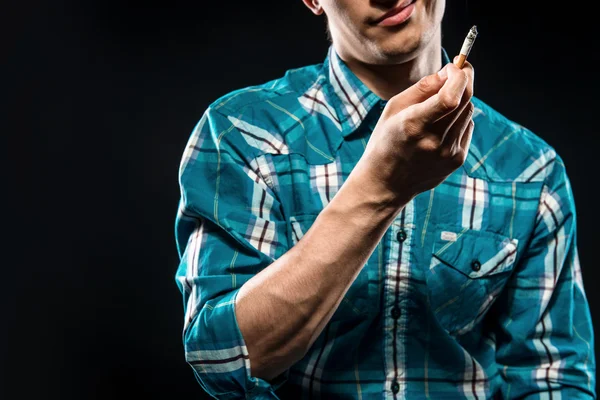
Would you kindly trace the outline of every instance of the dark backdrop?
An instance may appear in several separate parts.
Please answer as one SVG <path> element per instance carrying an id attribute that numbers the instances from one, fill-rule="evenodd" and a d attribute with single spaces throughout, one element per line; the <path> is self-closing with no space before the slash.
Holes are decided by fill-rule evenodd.
<path id="1" fill-rule="evenodd" d="M 304 8 L 300 1 L 264 0 L 260 2 L 106 1 L 4 2 L 2 9 L 0 65 L 3 105 L 1 109 L 5 218 L 2 274 L 0 340 L 0 399 L 49 399 L 204 398 L 191 370 L 184 362 L 181 338 L 183 303 L 173 278 L 178 264 L 173 232 L 178 198 L 177 174 L 179 159 L 190 132 L 208 104 L 228 91 L 279 77 L 285 70 L 323 61 L 327 47 L 323 22 Z M 599 83 L 597 41 L 592 15 L 575 2 L 554 5 L 547 1 L 501 2 L 448 0 L 443 43 L 451 55 L 457 52 L 468 29 L 475 22 L 481 32 L 470 59 L 476 69 L 476 95 L 549 142 L 565 160 L 575 194 L 579 227 L 579 248 L 586 288 L 594 317 L 599 318 L 600 298 L 595 286 L 598 275 L 595 253 L 600 223 L 596 206 Z"/>

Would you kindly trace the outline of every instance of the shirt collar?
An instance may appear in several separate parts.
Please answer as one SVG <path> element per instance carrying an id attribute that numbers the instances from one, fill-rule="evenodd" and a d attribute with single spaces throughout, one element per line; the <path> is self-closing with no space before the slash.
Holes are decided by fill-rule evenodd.
<path id="1" fill-rule="evenodd" d="M 341 125 L 342 135 L 346 137 L 355 131 L 366 118 L 369 113 L 374 106 L 379 103 L 382 105 L 388 101 L 382 99 L 368 88 L 351 70 L 339 56 L 332 45 L 329 48 L 324 64 L 326 77 L 330 87 L 331 94 L 335 100 L 333 105 Z M 442 64 L 445 65 L 451 62 L 446 50 L 442 47 Z"/>

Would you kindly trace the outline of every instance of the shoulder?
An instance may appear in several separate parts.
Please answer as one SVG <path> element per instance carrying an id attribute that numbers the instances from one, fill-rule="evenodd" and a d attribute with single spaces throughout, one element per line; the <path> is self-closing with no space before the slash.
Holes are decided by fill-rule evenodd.
<path id="1" fill-rule="evenodd" d="M 219 112 L 220 114 L 228 116 L 242 113 L 248 110 L 258 110 L 262 109 L 269 110 L 273 106 L 270 104 L 283 105 L 294 101 L 305 92 L 308 87 L 315 83 L 321 74 L 322 64 L 316 64 L 288 70 L 287 70 L 283 76 L 261 84 L 241 88 L 230 92 L 218 98 L 209 105 L 209 109 Z"/>
<path id="2" fill-rule="evenodd" d="M 265 154 L 288 154 L 302 142 L 310 114 L 303 100 L 307 92 L 324 81 L 323 64 L 315 64 L 285 71 L 284 75 L 271 81 L 234 90 L 220 97 L 211 103 L 206 110 L 196 129 L 219 139 L 222 148 L 237 142 L 239 148 L 245 147 L 244 152 L 255 157 Z"/>
<path id="3" fill-rule="evenodd" d="M 519 182 L 543 182 L 551 175 L 557 165 L 564 169 L 564 164 L 554 148 L 538 135 L 522 125 L 506 117 L 480 99 L 473 97 L 473 103 L 475 107 L 474 118 L 475 126 L 468 158 L 465 164 L 466 172 L 473 177 L 482 178 L 492 181 Z"/>

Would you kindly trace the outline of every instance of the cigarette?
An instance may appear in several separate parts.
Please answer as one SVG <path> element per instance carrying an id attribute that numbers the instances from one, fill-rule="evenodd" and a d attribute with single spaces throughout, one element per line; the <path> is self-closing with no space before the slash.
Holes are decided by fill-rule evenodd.
<path id="1" fill-rule="evenodd" d="M 476 25 L 474 25 L 470 30 L 467 35 L 464 41 L 461 49 L 459 55 L 459 57 L 455 64 L 458 68 L 462 68 L 464 63 L 468 56 L 474 43 L 478 33 Z"/>

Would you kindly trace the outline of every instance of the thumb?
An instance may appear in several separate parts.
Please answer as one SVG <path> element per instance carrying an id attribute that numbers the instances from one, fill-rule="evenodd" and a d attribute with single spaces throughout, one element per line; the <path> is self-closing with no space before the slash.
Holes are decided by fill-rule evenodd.
<path id="1" fill-rule="evenodd" d="M 396 114 L 414 104 L 421 103 L 429 98 L 439 92 L 447 78 L 446 66 L 437 73 L 425 76 L 408 88 L 394 96 L 389 100 L 385 107 L 384 114 L 386 117 L 390 117 Z"/>

